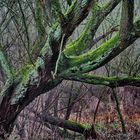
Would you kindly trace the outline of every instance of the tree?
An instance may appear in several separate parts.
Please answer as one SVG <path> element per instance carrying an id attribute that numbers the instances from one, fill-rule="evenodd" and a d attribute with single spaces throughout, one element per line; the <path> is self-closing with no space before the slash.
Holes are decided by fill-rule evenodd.
<path id="1" fill-rule="evenodd" d="M 1 92 L 0 113 L 0 138 L 5 139 L 12 131 L 14 122 L 18 114 L 30 103 L 38 96 L 47 92 L 55 87 L 65 79 L 70 80 L 79 81 L 87 83 L 108 86 L 112 88 L 120 86 L 130 85 L 135 86 L 140 86 L 140 77 L 105 77 L 88 74 L 89 72 L 97 69 L 109 62 L 137 40 L 140 36 L 140 18 L 134 21 L 133 15 L 134 15 L 134 0 L 122 0 L 122 10 L 121 15 L 120 26 L 112 30 L 99 38 L 93 39 L 98 28 L 103 21 L 121 1 L 121 0 L 112 0 L 108 2 L 103 6 L 100 6 L 96 0 L 66 0 L 67 8 L 66 12 L 62 7 L 62 1 L 54 0 L 47 0 L 43 1 L 39 0 L 35 0 L 35 6 L 30 5 L 31 1 L 26 1 L 29 6 L 32 10 L 36 27 L 38 33 L 37 40 L 31 48 L 30 45 L 29 28 L 27 25 L 24 10 L 21 1 L 10 0 L 11 4 L 10 5 L 3 1 L 0 4 L 8 9 L 6 16 L 10 13 L 12 13 L 16 15 L 12 9 L 16 4 L 21 14 L 22 26 L 24 27 L 25 37 L 26 39 L 24 40 L 18 29 L 18 34 L 22 39 L 26 52 L 25 57 L 29 60 L 28 65 L 26 64 L 19 70 L 15 69 L 10 62 L 5 46 L 1 40 L 0 47 L 0 57 L 1 73 L 4 81 L 4 86 Z M 81 22 L 86 19 L 86 25 L 78 38 L 69 43 L 69 38 Z M 93 48 L 94 45 L 105 36 L 113 32 L 113 36 L 105 42 L 101 43 L 97 48 Z M 17 26 L 18 22 L 15 16 L 11 17 Z M 1 26 L 4 22 L 4 19 L 1 23 Z M 83 131 L 83 129 L 79 131 Z"/>

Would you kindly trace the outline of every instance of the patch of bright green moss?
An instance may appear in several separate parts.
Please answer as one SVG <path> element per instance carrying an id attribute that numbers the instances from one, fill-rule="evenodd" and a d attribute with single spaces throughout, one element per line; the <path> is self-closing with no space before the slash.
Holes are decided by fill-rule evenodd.
<path id="1" fill-rule="evenodd" d="M 70 63 L 72 66 L 79 65 L 83 63 L 88 63 L 86 62 L 97 60 L 97 58 L 101 57 L 106 53 L 112 48 L 114 47 L 119 40 L 119 34 L 116 34 L 115 36 L 110 39 L 106 42 L 102 44 L 101 45 L 101 46 L 93 50 L 88 51 L 88 52 L 78 56 L 74 56 L 70 57 Z"/>

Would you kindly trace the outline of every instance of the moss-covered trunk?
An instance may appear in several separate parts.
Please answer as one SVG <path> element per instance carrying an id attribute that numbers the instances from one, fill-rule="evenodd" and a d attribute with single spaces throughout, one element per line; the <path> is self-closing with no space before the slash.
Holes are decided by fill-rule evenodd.
<path id="1" fill-rule="evenodd" d="M 3 97 L 1 96 L 0 115 L 0 139 L 6 139 L 6 138 L 12 131 L 14 124 L 14 122 L 17 116 L 24 108 L 25 107 L 39 95 L 48 91 L 55 87 L 60 81 L 59 79 L 55 80 L 51 78 L 53 77 L 48 73 L 45 75 L 39 75 L 38 76 L 39 72 L 35 71 L 34 67 L 33 70 L 37 75 L 31 75 L 31 73 L 28 74 L 29 77 L 24 77 L 25 79 L 20 78 L 16 78 L 16 80 L 14 80 L 14 82 L 7 84 L 7 85 L 3 91 Z"/>
<path id="2" fill-rule="evenodd" d="M 50 35 L 47 40 L 46 43 L 42 49 L 39 56 L 34 64 L 35 65 L 28 65 L 24 66 L 21 70 L 16 73 L 12 72 L 15 73 L 7 78 L 9 79 L 6 82 L 0 95 L 0 140 L 5 139 L 6 139 L 9 134 L 11 133 L 13 128 L 14 122 L 18 114 L 30 103 L 38 96 L 41 94 L 45 93 L 58 85 L 61 81 L 61 79 L 57 78 L 54 79 L 53 74 L 53 72 L 55 68 L 57 57 L 58 57 L 59 45 L 60 40 L 56 41 L 56 39 L 53 35 L 55 31 L 59 30 L 60 27 L 57 26 L 51 33 L 50 31 Z M 1 64 L 6 65 L 4 70 L 9 68 L 5 58 L 5 62 Z M 9 74 L 10 76 L 8 69 L 6 74 L 8 75 Z M 61 39 L 61 33 L 60 36 L 56 36 Z"/>

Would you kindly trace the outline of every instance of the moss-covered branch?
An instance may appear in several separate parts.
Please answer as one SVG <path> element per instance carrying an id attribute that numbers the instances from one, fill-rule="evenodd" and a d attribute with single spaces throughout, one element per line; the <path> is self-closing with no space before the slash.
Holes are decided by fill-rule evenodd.
<path id="1" fill-rule="evenodd" d="M 88 21 L 82 33 L 81 34 L 78 38 L 79 39 L 77 39 L 73 41 L 69 44 L 66 47 L 63 52 L 64 52 L 64 54 L 68 56 L 73 55 L 71 56 L 75 55 L 78 55 L 84 50 L 89 47 L 87 45 L 88 43 L 89 45 L 93 37 L 93 33 L 92 28 L 94 27 L 96 20 L 95 20 L 97 16 L 97 11 L 98 13 L 99 8 L 96 2 L 95 4 L 94 2 L 92 10 L 92 15 L 88 20 Z"/>
<path id="2" fill-rule="evenodd" d="M 43 117 L 43 121 L 47 123 L 49 123 L 53 125 L 55 125 L 59 127 L 67 129 L 81 134 L 85 136 L 86 137 L 92 136 L 94 139 L 96 136 L 95 130 L 93 130 L 94 128 L 90 125 L 85 125 L 72 121 L 68 120 L 64 120 L 59 118 L 48 115 L 44 115 Z"/>
<path id="3" fill-rule="evenodd" d="M 60 43 L 64 34 L 65 34 L 64 41 L 62 48 L 64 48 L 65 44 L 69 37 L 75 29 L 87 16 L 94 1 L 94 0 L 86 0 L 78 1 L 80 0 L 75 0 L 71 5 L 67 11 L 64 16 L 61 20 L 56 22 L 56 23 L 52 25 L 48 33 L 49 34 L 48 39 L 49 40 L 45 43 L 49 45 L 45 45 L 42 50 L 45 51 L 43 50 L 47 47 L 49 47 L 51 52 L 52 52 L 52 62 L 56 62 L 57 60 L 60 49 Z"/>
<path id="4" fill-rule="evenodd" d="M 112 0 L 102 7 L 100 7 L 99 8 L 98 3 L 94 3 L 92 9 L 92 15 L 88 20 L 88 22 L 85 27 L 83 31 L 79 37 L 75 40 L 69 44 L 68 44 L 64 50 L 64 54 L 68 56 L 73 55 L 79 55 L 82 51 L 86 49 L 90 49 L 94 44 L 93 39 L 96 32 L 99 26 L 109 13 L 119 4 L 120 0 Z"/>
<path id="5" fill-rule="evenodd" d="M 69 60 L 69 64 L 72 66 L 74 66 L 89 62 L 99 59 L 101 58 L 99 57 L 104 57 L 101 55 L 104 55 L 110 51 L 111 51 L 112 48 L 119 43 L 119 35 L 117 34 L 114 36 L 106 42 L 101 45 L 101 46 L 96 49 L 89 51 L 88 52 L 78 56 L 68 57 L 70 58 Z"/>
<path id="6" fill-rule="evenodd" d="M 101 76 L 103 77 L 99 76 L 90 74 L 84 74 L 80 75 L 71 77 L 67 77 L 66 79 L 78 81 L 87 83 L 97 85 L 102 85 L 110 87 L 118 87 L 127 86 L 127 85 L 140 87 L 140 77 L 107 77 Z"/>
<path id="7" fill-rule="evenodd" d="M 79 56 L 75 56 L 69 57 L 66 58 L 67 63 L 66 70 L 62 71 L 60 75 L 65 77 L 66 76 L 76 75 L 79 74 L 88 72 L 92 70 L 94 70 L 102 66 L 113 59 L 115 57 L 119 54 L 125 49 L 129 46 L 134 43 L 134 41 L 138 39 L 140 36 L 140 19 L 138 19 L 134 24 L 134 30 L 132 30 L 131 35 L 131 36 L 127 42 L 126 43 L 124 47 L 121 47 L 121 45 L 119 33 L 118 33 L 115 35 L 110 39 L 94 50 L 88 51 L 88 52 L 83 54 Z M 64 65 L 63 66 L 64 68 Z"/>
<path id="8" fill-rule="evenodd" d="M 55 66 L 58 56 L 62 37 L 64 32 L 61 31 L 67 26 L 61 26 L 61 23 L 58 22 L 52 26 L 50 32 L 49 30 L 48 37 L 46 43 L 42 48 L 40 52 L 40 55 L 37 60 L 34 64 L 34 66 L 30 65 L 27 66 L 20 70 L 20 72 L 16 74 L 16 79 L 20 79 L 18 86 L 13 87 L 9 94 L 11 96 L 4 96 L 3 99 L 0 110 L 0 119 L 6 120 L 8 124 L 10 122 L 9 121 L 13 120 L 20 111 L 34 99 L 41 94 L 45 93 L 46 92 L 55 86 L 62 81 L 60 78 L 53 79 L 52 75 L 52 71 L 56 70 L 55 69 Z M 67 20 L 77 20 L 79 21 L 72 24 L 70 23 L 67 24 L 71 30 L 66 30 L 65 32 L 65 36 L 64 41 L 66 41 L 73 31 L 82 20 L 88 15 L 90 4 L 92 4 L 93 0 L 89 0 L 85 1 L 81 1 L 77 1 L 71 6 L 74 7 L 75 11 L 71 11 L 71 10 L 65 15 L 65 19 L 67 16 Z M 42 18 L 41 5 L 39 0 L 36 0 L 37 23 L 38 29 L 40 33 L 41 36 L 44 36 L 44 30 L 42 25 L 43 23 Z M 5 64 L 5 58 L 2 58 L 2 64 L 7 75 L 8 77 L 11 74 L 9 70 L 9 65 Z M 78 12 L 75 6 L 81 6 L 81 11 L 79 16 L 80 7 Z M 72 19 L 68 16 L 71 12 L 75 12 L 72 14 L 74 14 Z M 3 112 L 3 109 L 4 111 L 9 113 L 4 116 L 2 110 Z M 11 116 L 11 111 L 14 112 Z M 79 5 L 79 2 L 83 2 Z M 4 57 L 3 53 L 1 57 Z M 75 14 L 77 14 L 77 18 Z"/>
<path id="9" fill-rule="evenodd" d="M 95 1 L 93 0 L 84 0 L 78 1 L 80 0 L 74 0 L 69 8 L 65 14 L 64 18 L 61 21 L 61 25 L 63 32 L 66 36 L 66 37 L 71 35 L 71 34 L 74 30 L 81 22 L 82 21 L 86 18 L 91 8 Z"/>

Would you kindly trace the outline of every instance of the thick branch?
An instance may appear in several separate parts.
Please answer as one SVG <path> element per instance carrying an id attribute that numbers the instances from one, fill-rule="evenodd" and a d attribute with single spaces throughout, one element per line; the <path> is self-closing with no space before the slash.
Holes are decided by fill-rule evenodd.
<path id="1" fill-rule="evenodd" d="M 29 116 L 31 115 L 27 116 L 30 117 L 28 118 L 34 121 L 36 121 L 40 123 L 42 123 L 48 127 L 49 128 L 50 128 L 48 124 L 48 123 L 52 125 L 54 125 L 58 127 L 62 127 L 61 128 L 76 132 L 77 133 L 79 133 L 85 136 L 86 137 L 88 137 L 92 135 L 93 136 L 94 134 L 94 139 L 97 134 L 94 133 L 96 133 L 93 127 L 94 126 L 88 125 L 86 125 L 75 122 L 70 120 L 66 120 L 56 117 L 49 115 L 48 116 L 48 112 L 46 112 L 42 114 L 37 113 L 37 112 L 32 111 L 30 112 L 35 113 L 35 117 Z M 21 117 L 25 117 L 25 115 L 21 114 L 20 115 Z"/>
<path id="2" fill-rule="evenodd" d="M 140 87 L 140 77 L 103 77 L 90 74 L 84 74 L 80 75 L 74 77 L 70 77 L 66 79 L 77 81 L 83 82 L 96 85 L 103 85 L 108 86 L 113 88 L 114 87 L 120 87 L 129 85 L 132 86 Z"/>
<path id="3" fill-rule="evenodd" d="M 57 125 L 56 126 L 70 130 L 84 135 L 86 137 L 93 136 L 91 137 L 95 138 L 97 137 L 95 131 L 93 127 L 89 125 L 90 126 L 87 126 L 80 124 L 79 123 L 68 120 L 64 120 L 56 117 L 53 117 L 49 115 L 45 115 L 43 118 L 43 121 L 47 123 L 49 123 L 53 125 Z"/>
<path id="4" fill-rule="evenodd" d="M 60 21 L 60 23 L 58 22 L 53 25 L 52 26 L 49 33 L 48 40 L 48 46 L 44 46 L 43 50 L 43 54 L 45 55 L 44 50 L 49 48 L 52 53 L 52 59 L 51 61 L 55 63 L 57 61 L 58 57 L 58 55 L 60 51 L 61 41 L 64 34 L 65 36 L 63 40 L 64 43 L 62 47 L 63 49 L 68 38 L 79 24 L 86 18 L 94 1 L 95 0 L 86 0 L 88 1 L 80 0 L 75 0 L 71 6 L 70 7 L 68 11 L 65 15 Z M 54 65 L 53 68 L 54 70 Z"/>
<path id="5" fill-rule="evenodd" d="M 64 77 L 68 77 L 72 75 L 77 75 L 77 74 L 89 72 L 89 71 L 94 70 L 102 66 L 113 59 L 115 57 L 119 54 L 125 49 L 129 46 L 134 43 L 134 41 L 138 39 L 140 36 L 140 19 L 138 19 L 134 24 L 134 31 L 131 32 L 131 37 L 126 43 L 124 47 L 120 47 L 121 45 L 120 36 L 119 38 L 119 33 L 118 33 L 109 40 L 101 45 L 101 46 L 94 50 L 92 50 L 86 53 L 79 56 L 75 56 L 67 58 L 66 58 L 68 62 L 67 67 L 68 69 L 64 70 L 66 71 L 61 72 L 60 76 Z"/>
<path id="6" fill-rule="evenodd" d="M 81 65 L 79 64 L 87 63 L 87 62 L 96 60 L 101 57 L 102 57 L 102 55 L 109 52 L 119 41 L 119 36 L 117 33 L 116 35 L 111 38 L 111 39 L 106 42 L 102 44 L 97 48 L 93 50 L 88 51 L 88 52 L 78 56 L 68 57 L 70 58 L 69 60 L 69 64 L 72 66 Z"/>
<path id="7" fill-rule="evenodd" d="M 64 19 L 62 19 L 61 24 L 63 32 L 66 36 L 67 37 L 69 37 L 77 26 L 86 18 L 94 2 L 94 0 L 75 0 L 70 7 L 65 15 Z"/>
<path id="8" fill-rule="evenodd" d="M 102 22 L 111 11 L 119 4 L 120 0 L 112 0 L 104 6 L 103 7 L 99 7 L 97 3 L 94 3 L 92 9 L 92 15 L 89 19 L 88 23 L 86 24 L 85 28 L 81 34 L 78 39 L 75 40 L 69 44 L 68 44 L 64 50 L 65 55 L 69 56 L 72 55 L 76 55 L 80 54 L 83 50 L 88 49 L 90 49 L 94 44 L 94 43 L 93 39 L 96 32 L 98 28 Z"/>
<path id="9" fill-rule="evenodd" d="M 121 17 L 120 28 L 120 32 L 121 46 L 119 47 L 124 47 L 127 42 L 131 36 L 132 31 L 133 27 L 133 22 L 134 6 L 134 0 L 122 0 L 122 12 Z"/>

